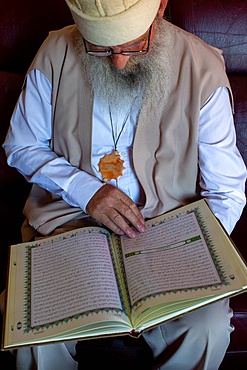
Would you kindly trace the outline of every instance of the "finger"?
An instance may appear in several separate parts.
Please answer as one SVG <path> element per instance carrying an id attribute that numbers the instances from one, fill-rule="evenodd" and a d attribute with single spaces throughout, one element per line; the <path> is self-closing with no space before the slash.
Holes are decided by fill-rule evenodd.
<path id="1" fill-rule="evenodd" d="M 139 209 L 136 205 L 130 198 L 126 196 L 126 198 L 121 199 L 126 205 L 129 208 L 126 208 L 126 212 L 130 214 L 130 217 L 134 215 L 141 223 L 143 226 L 145 223 L 145 222 L 144 218 Z M 127 217 L 130 221 L 132 220 L 128 218 L 128 214 Z"/>
<path id="2" fill-rule="evenodd" d="M 125 233 L 132 238 L 136 235 L 129 225 L 130 224 L 134 226 L 138 231 L 143 232 L 144 230 L 144 220 L 142 215 L 138 208 L 135 204 L 127 195 L 117 188 L 110 185 L 106 185 L 99 189 L 92 198 L 89 202 L 87 206 L 87 213 L 101 222 L 106 226 L 116 233 L 121 235 L 124 232 Z"/>
<path id="3" fill-rule="evenodd" d="M 135 231 L 130 227 L 129 223 L 131 223 L 138 231 L 142 232 L 145 230 L 143 224 L 135 215 L 131 210 L 132 215 L 130 215 L 130 208 L 126 204 L 119 200 L 115 204 L 115 208 L 108 206 L 102 207 L 98 205 L 97 209 L 94 209 L 94 211 L 88 211 L 89 214 L 107 227 L 114 232 L 119 235 L 125 234 L 132 238 L 136 235 Z"/>
<path id="4" fill-rule="evenodd" d="M 131 238 L 134 238 L 136 235 L 135 231 L 131 228 L 121 215 L 116 211 L 115 210 L 111 210 L 107 216 L 107 212 L 103 214 L 101 214 L 102 219 L 101 220 L 102 223 L 115 233 L 119 235 L 123 235 L 125 234 Z"/>
<path id="5" fill-rule="evenodd" d="M 136 233 L 130 225 L 131 225 L 140 232 L 144 232 L 145 228 L 143 224 L 128 205 L 126 205 L 120 198 L 114 203 L 114 207 L 108 206 L 104 208 L 104 210 L 99 217 L 103 223 L 109 227 L 115 232 L 121 235 L 123 232 L 132 238 L 135 237 Z M 116 226 L 118 229 L 120 230 L 116 230 Z"/>
<path id="6" fill-rule="evenodd" d="M 134 203 L 132 204 L 126 204 L 122 199 L 115 205 L 115 209 L 117 212 L 117 214 L 114 214 L 115 217 L 113 221 L 121 228 L 125 230 L 126 228 L 126 225 L 130 224 L 136 229 L 140 232 L 144 232 L 145 229 L 144 224 L 144 220 L 142 215 L 139 210 Z M 128 231 L 130 227 L 127 227 Z"/>

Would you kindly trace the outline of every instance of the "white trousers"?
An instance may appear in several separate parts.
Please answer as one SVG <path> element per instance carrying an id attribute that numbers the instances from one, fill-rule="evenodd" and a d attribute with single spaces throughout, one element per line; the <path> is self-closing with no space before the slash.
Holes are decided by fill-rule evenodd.
<path id="1" fill-rule="evenodd" d="M 143 334 L 146 341 L 152 350 L 155 361 L 155 365 L 154 369 L 171 370 L 217 370 L 224 357 L 226 351 L 230 341 L 230 334 L 234 329 L 230 322 L 232 315 L 232 311 L 229 307 L 229 299 L 225 299 L 212 304 L 160 326 Z"/>
<path id="2" fill-rule="evenodd" d="M 180 318 L 164 324 L 153 329 L 143 334 L 146 341 L 152 350 L 155 363 L 154 369 L 171 370 L 217 370 L 222 361 L 230 341 L 230 334 L 233 329 L 230 323 L 232 315 L 232 311 L 229 307 L 229 300 L 225 299 L 186 315 Z M 74 370 L 78 368 L 78 364 L 74 359 L 76 342 L 63 343 L 21 348 L 15 351 L 16 357 L 16 370 Z M 3 311 L 5 296 L 4 291 L 0 296 L 0 307 Z"/>

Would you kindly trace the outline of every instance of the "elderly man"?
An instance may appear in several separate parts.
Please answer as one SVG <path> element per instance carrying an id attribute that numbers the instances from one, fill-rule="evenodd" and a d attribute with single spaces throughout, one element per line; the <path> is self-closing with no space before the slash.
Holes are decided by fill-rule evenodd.
<path id="1" fill-rule="evenodd" d="M 232 97 L 221 52 L 164 20 L 163 16 L 168 0 L 66 0 L 76 24 L 49 34 L 29 69 L 4 145 L 9 165 L 16 167 L 33 186 L 24 209 L 26 220 L 22 228 L 23 241 L 52 234 L 94 223 L 103 224 L 117 234 L 126 234 L 131 238 L 136 237 L 132 227 L 144 233 L 144 219 L 158 215 L 202 197 L 206 198 L 213 212 L 230 234 L 245 205 L 244 188 L 246 169 L 236 147 L 232 111 Z M 153 352 L 155 369 L 218 369 L 230 340 L 231 325 L 230 320 L 232 314 L 226 299 L 142 334 Z M 17 369 L 28 369 L 37 366 L 39 370 L 76 369 L 78 365 L 73 358 L 76 343 L 62 343 L 17 350 Z"/>

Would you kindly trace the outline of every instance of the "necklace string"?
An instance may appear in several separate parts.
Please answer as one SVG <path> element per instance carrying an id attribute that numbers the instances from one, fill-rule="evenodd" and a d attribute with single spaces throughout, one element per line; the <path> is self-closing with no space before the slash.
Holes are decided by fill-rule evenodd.
<path id="1" fill-rule="evenodd" d="M 120 131 L 116 139 L 115 136 L 113 124 L 112 114 L 110 106 L 109 107 L 109 112 L 110 120 L 112 135 L 114 145 L 114 149 L 116 152 L 117 148 L 117 144 L 125 127 L 129 117 L 130 117 L 131 112 L 135 102 L 136 98 L 135 98 L 132 105 L 131 106 L 129 111 L 126 116 L 124 120 Z"/>

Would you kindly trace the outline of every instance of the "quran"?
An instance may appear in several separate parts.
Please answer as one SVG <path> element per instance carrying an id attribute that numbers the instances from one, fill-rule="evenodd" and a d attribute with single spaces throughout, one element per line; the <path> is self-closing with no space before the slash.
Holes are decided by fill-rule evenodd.
<path id="1" fill-rule="evenodd" d="M 231 240 L 211 211 L 206 201 L 202 199 L 146 221 L 146 232 L 137 234 L 134 239 L 113 234 L 106 229 L 98 227 L 86 227 L 36 241 L 10 245 L 7 290 L 7 297 L 2 344 L 2 350 L 34 345 L 71 340 L 80 340 L 107 336 L 126 335 L 139 336 L 144 331 L 224 298 L 233 296 L 247 291 L 247 266 Z"/>

